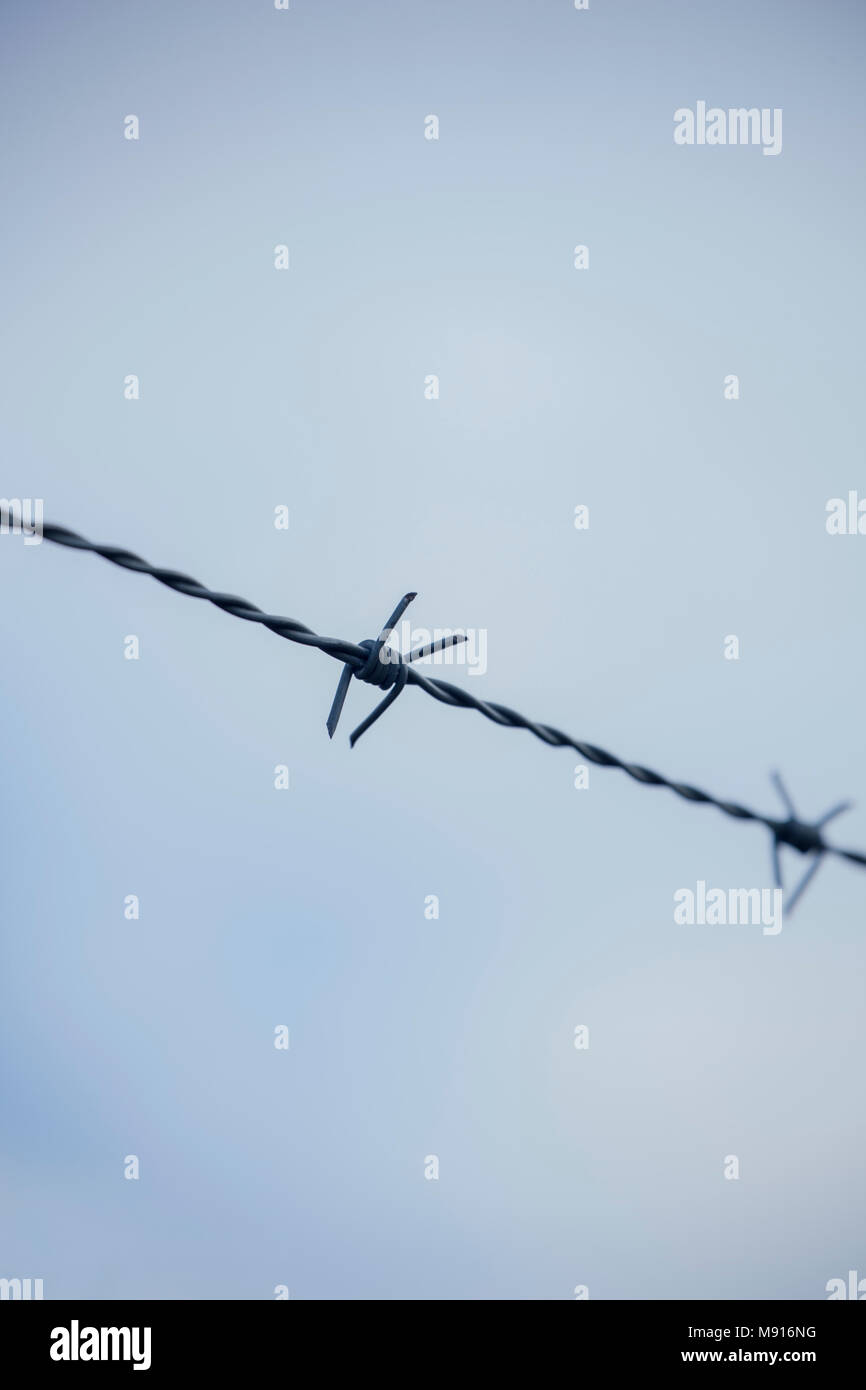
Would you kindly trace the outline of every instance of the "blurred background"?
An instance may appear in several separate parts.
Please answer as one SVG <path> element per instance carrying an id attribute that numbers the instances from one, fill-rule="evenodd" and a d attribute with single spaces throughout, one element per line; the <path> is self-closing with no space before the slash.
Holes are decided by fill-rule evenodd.
<path id="1" fill-rule="evenodd" d="M 429 670 L 620 755 L 776 815 L 769 769 L 780 767 L 805 818 L 850 795 L 859 807 L 830 830 L 835 844 L 866 848 L 863 591 L 866 537 L 827 535 L 826 501 L 866 487 L 862 447 L 864 11 L 857 3 L 597 3 L 441 0 L 433 5 L 194 0 L 31 6 L 9 0 L 0 11 L 4 302 L 0 379 L 4 497 L 43 498 L 47 518 L 352 641 L 374 636 L 401 594 L 416 588 L 413 625 L 487 631 L 487 674 Z M 674 924 L 677 888 L 770 886 L 768 834 L 599 767 L 575 790 L 576 757 L 409 690 L 352 752 L 347 738 L 379 696 L 354 681 L 335 741 L 324 730 L 339 664 L 87 555 L 1 536 L 4 746 L 0 1003 L 0 1276 L 43 1278 L 45 1298 L 231 1298 L 445 1299 L 627 1298 L 824 1298 L 826 1281 L 865 1267 L 863 1082 L 866 873 L 829 860 L 783 931 Z M 676 147 L 672 112 L 697 103 L 783 109 L 783 149 Z"/>

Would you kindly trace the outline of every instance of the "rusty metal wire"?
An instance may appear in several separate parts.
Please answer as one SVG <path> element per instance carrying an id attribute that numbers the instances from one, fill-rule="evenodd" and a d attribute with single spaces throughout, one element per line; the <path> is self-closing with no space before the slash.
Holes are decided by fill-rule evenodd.
<path id="1" fill-rule="evenodd" d="M 358 644 L 318 634 L 298 620 L 266 613 L 240 597 L 210 589 L 184 573 L 151 564 L 127 549 L 91 541 L 64 527 L 44 522 L 39 529 L 43 538 L 61 546 L 92 552 L 121 567 L 145 575 L 184 595 L 208 601 L 233 616 L 261 625 L 289 641 L 314 648 L 343 663 L 343 670 L 327 722 L 328 734 L 333 737 L 352 677 L 389 693 L 349 738 L 353 746 L 408 685 L 414 685 L 444 705 L 475 710 L 499 726 L 524 729 L 549 746 L 571 748 L 592 764 L 620 769 L 637 782 L 666 788 L 687 801 L 711 805 L 730 817 L 763 825 L 772 835 L 772 861 L 776 886 L 782 887 L 779 849 L 786 845 L 811 860 L 786 905 L 789 913 L 814 875 L 823 857 L 829 854 L 866 867 L 866 853 L 831 846 L 823 839 L 823 826 L 850 806 L 848 802 L 839 804 L 812 823 L 799 819 L 778 774 L 772 776 L 788 815 L 784 820 L 764 815 L 732 801 L 716 797 L 689 784 L 672 780 L 639 764 L 628 762 L 590 743 L 576 739 L 549 725 L 538 723 L 501 704 L 479 699 L 459 686 L 423 674 L 410 663 L 464 639 L 459 633 L 404 654 L 395 653 L 386 640 L 415 594 L 405 594 L 377 639 L 366 639 Z M 0 507 L 0 525 L 21 524 L 8 507 Z"/>

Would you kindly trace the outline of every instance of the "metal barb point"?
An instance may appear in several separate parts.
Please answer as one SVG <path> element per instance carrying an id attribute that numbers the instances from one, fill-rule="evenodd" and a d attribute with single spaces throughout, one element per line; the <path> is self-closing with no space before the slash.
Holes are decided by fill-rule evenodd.
<path id="1" fill-rule="evenodd" d="M 821 833 L 824 826 L 841 813 L 851 808 L 852 802 L 845 801 L 837 804 L 812 823 L 802 821 L 798 817 L 791 798 L 779 773 L 774 771 L 770 777 L 788 813 L 788 820 L 771 822 L 770 826 L 773 837 L 771 852 L 775 886 L 784 891 L 779 853 L 781 846 L 785 845 L 811 857 L 810 863 L 785 903 L 785 911 L 790 914 L 815 875 L 823 857 L 830 850 Z"/>

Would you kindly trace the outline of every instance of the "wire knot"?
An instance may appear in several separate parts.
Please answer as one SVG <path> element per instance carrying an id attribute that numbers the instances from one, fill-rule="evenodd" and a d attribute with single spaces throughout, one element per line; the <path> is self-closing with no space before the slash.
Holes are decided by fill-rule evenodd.
<path id="1" fill-rule="evenodd" d="M 360 681 L 384 690 L 390 689 L 402 677 L 404 684 L 408 670 L 404 665 L 401 654 L 386 647 L 384 641 L 380 639 L 364 639 L 358 645 L 368 651 L 368 656 L 366 661 L 353 669 L 353 675 Z"/>
<path id="2" fill-rule="evenodd" d="M 354 745 L 361 736 L 385 711 L 397 698 L 408 682 L 410 662 L 466 640 L 465 634 L 451 634 L 403 654 L 386 646 L 387 639 L 416 594 L 412 592 L 402 598 L 377 639 L 364 639 L 358 645 L 368 653 L 366 659 L 353 658 L 345 663 L 327 721 L 328 735 L 333 738 L 352 676 L 360 681 L 388 692 L 385 698 L 350 736 L 350 746 Z"/>
<path id="3" fill-rule="evenodd" d="M 816 826 L 791 817 L 786 821 L 776 821 L 772 831 L 777 844 L 783 844 L 793 848 L 803 854 L 825 851 L 826 847 L 822 834 Z"/>

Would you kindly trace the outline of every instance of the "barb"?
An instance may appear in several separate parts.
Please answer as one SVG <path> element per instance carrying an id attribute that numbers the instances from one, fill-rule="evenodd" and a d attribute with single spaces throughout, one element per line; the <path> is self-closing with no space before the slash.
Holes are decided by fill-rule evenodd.
<path id="1" fill-rule="evenodd" d="M 464 634 L 453 634 L 424 645 L 405 655 L 394 651 L 384 644 L 409 605 L 417 595 L 413 591 L 403 597 L 375 642 L 368 639 L 359 644 L 370 653 L 363 667 L 356 669 L 348 663 L 344 666 L 327 722 L 328 733 L 331 738 L 336 730 L 352 674 L 359 680 L 387 689 L 391 687 L 389 694 L 350 736 L 350 746 L 354 745 L 361 736 L 390 706 L 405 687 L 409 677 L 409 663 L 467 640 Z"/>
<path id="2" fill-rule="evenodd" d="M 836 853 L 851 857 L 843 851 L 835 851 L 826 844 L 821 833 L 823 827 L 838 815 L 851 808 L 852 802 L 841 802 L 826 812 L 816 822 L 808 823 L 799 820 L 790 797 L 778 772 L 772 772 L 771 778 L 788 813 L 788 821 L 776 823 L 773 829 L 772 860 L 775 884 L 777 888 L 783 889 L 779 852 L 781 845 L 785 844 L 804 854 L 811 855 L 811 861 L 786 903 L 786 910 L 790 914 L 807 886 L 812 880 L 825 854 Z"/>
<path id="3" fill-rule="evenodd" d="M 294 643 L 316 648 L 344 665 L 327 723 L 329 735 L 334 735 L 352 675 L 389 693 L 351 736 L 352 745 L 390 706 L 408 683 L 415 685 L 439 702 L 454 707 L 473 709 L 499 726 L 525 729 L 550 747 L 569 747 L 594 765 L 619 768 L 632 779 L 646 785 L 664 787 L 686 801 L 711 805 L 729 817 L 764 825 L 773 835 L 772 854 L 777 886 L 781 886 L 779 848 L 784 845 L 814 857 L 792 897 L 788 912 L 801 895 L 826 854 L 866 867 L 866 853 L 827 845 L 820 831 L 826 823 L 849 806 L 842 802 L 814 823 L 800 822 L 777 773 L 773 777 L 789 815 L 785 822 L 759 813 L 738 803 L 716 797 L 689 784 L 667 778 L 639 764 L 627 762 L 597 746 L 575 739 L 549 725 L 537 723 L 504 705 L 479 699 L 460 687 L 423 674 L 410 663 L 453 642 L 432 643 L 404 656 L 386 647 L 387 638 L 415 594 L 406 594 L 378 638 L 355 643 L 320 635 L 295 619 L 269 614 L 238 596 L 211 590 L 186 574 L 150 564 L 127 549 L 92 542 L 65 527 L 44 523 L 39 528 L 44 539 L 65 547 L 92 552 L 120 567 L 148 576 L 184 595 L 208 601 L 233 616 L 258 624 Z M 10 519 L 22 529 L 36 530 L 11 514 L 9 507 L 0 507 L 0 524 L 8 526 Z"/>

